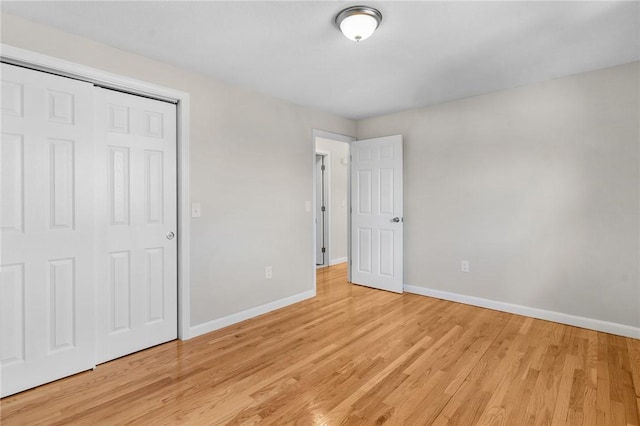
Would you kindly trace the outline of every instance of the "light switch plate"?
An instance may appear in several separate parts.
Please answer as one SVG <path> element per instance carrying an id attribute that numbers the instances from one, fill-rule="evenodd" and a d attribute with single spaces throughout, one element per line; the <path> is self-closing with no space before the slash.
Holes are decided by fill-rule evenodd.
<path id="1" fill-rule="evenodd" d="M 305 204 L 305 210 L 306 212 L 310 212 L 311 210 L 311 203 L 310 201 L 306 201 Z"/>
<path id="2" fill-rule="evenodd" d="M 201 217 L 201 204 L 199 203 L 192 203 L 192 217 Z"/>

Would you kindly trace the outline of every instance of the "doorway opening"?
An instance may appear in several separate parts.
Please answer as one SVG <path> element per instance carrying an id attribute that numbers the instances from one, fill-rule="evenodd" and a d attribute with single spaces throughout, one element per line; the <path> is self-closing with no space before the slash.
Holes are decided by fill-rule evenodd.
<path id="1" fill-rule="evenodd" d="M 350 250 L 350 234 L 349 211 L 350 207 L 349 162 L 349 144 L 356 138 L 318 130 L 314 130 L 313 137 L 313 167 L 314 195 L 313 199 L 314 253 L 314 262 L 316 269 L 348 262 Z"/>

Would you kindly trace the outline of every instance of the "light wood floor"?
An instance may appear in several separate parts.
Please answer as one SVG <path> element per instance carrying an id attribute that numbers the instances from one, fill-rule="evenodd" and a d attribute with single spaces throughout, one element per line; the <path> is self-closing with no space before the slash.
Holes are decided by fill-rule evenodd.
<path id="1" fill-rule="evenodd" d="M 399 295 L 347 284 L 344 264 L 318 271 L 318 297 L 237 325 L 184 342 L 175 341 L 98 366 L 95 371 L 83 373 L 1 400 L 1 425 L 69 424 L 110 425 L 127 423 L 149 425 L 176 424 L 211 425 L 215 424 L 336 425 L 341 424 L 436 425 L 536 425 L 540 424 L 639 425 L 640 398 L 640 341 L 410 294 Z"/>

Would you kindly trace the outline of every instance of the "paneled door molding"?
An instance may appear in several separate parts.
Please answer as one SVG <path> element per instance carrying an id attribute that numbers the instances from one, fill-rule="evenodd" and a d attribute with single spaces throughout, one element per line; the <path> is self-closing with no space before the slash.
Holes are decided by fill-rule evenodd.
<path id="1" fill-rule="evenodd" d="M 175 103 L 177 108 L 177 127 L 178 231 L 177 235 L 178 243 L 178 336 L 182 341 L 190 338 L 190 248 L 189 165 L 189 109 L 190 101 L 188 93 L 145 82 L 124 76 L 119 75 L 4 44 L 0 44 L 0 58 L 2 62 L 72 78 L 90 83 L 99 86 Z"/>
<path id="2" fill-rule="evenodd" d="M 96 262 L 95 267 L 96 293 L 96 363 L 98 364 L 175 339 L 177 334 L 177 294 L 176 193 L 176 151 L 175 104 L 97 87 L 94 91 L 94 147 L 98 161 L 95 165 L 95 217 L 96 229 L 101 231 L 96 237 Z"/>
<path id="3" fill-rule="evenodd" d="M 92 143 L 93 111 L 93 84 L 61 77 L 2 63 L 2 139 L 0 145 L 0 197 L 1 201 L 0 242 L 4 249 L 0 257 L 0 396 L 5 396 L 94 367 L 94 253 L 94 228 L 93 183 L 91 177 L 95 158 Z"/>

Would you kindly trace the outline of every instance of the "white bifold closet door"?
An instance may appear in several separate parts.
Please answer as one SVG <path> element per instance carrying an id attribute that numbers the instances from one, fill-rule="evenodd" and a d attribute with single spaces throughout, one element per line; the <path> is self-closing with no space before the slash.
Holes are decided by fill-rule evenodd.
<path id="1" fill-rule="evenodd" d="M 1 228 L 0 283 L 1 395 L 5 396 L 94 367 L 94 278 L 94 205 L 92 179 L 94 162 L 93 132 L 93 85 L 83 82 L 9 65 L 2 64 L 2 129 L 0 171 Z"/>
<path id="2" fill-rule="evenodd" d="M 102 362 L 177 338 L 177 285 L 176 108 L 173 104 L 95 87 L 89 83 L 10 65 L 2 64 L 2 132 L 0 156 L 0 395 L 5 396 L 91 368 Z"/>
<path id="3" fill-rule="evenodd" d="M 176 108 L 173 104 L 96 87 L 95 110 L 96 157 L 102 159 L 96 163 L 96 210 L 97 228 L 107 231 L 97 237 L 98 257 L 96 269 L 97 291 L 97 329 L 96 362 L 100 363 L 177 338 L 177 258 L 176 147 Z"/>

